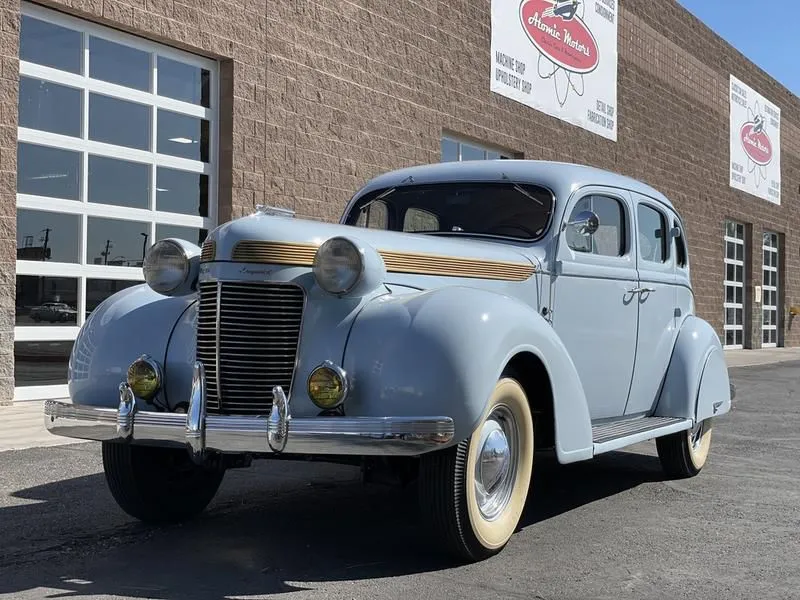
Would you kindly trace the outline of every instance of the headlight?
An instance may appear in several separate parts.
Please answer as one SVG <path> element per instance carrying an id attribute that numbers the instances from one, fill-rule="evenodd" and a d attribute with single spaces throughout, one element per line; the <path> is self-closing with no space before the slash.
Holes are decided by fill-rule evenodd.
<path id="1" fill-rule="evenodd" d="M 165 295 L 169 295 L 176 291 L 188 280 L 190 273 L 190 258 L 184 248 L 176 241 L 169 239 L 157 241 L 148 251 L 143 264 L 144 277 L 147 284 L 155 291 Z"/>
<path id="2" fill-rule="evenodd" d="M 336 408 L 344 401 L 348 391 L 347 377 L 345 372 L 331 361 L 327 361 L 313 370 L 308 379 L 307 388 L 310 399 L 319 407 L 326 410 Z"/>
<path id="3" fill-rule="evenodd" d="M 345 294 L 351 291 L 359 282 L 364 272 L 364 262 L 360 251 L 351 241 L 341 237 L 336 237 L 328 240 L 320 246 L 315 255 L 313 266 L 313 270 L 317 283 L 326 291 L 332 294 Z"/>
<path id="4" fill-rule="evenodd" d="M 131 364 L 127 373 L 127 382 L 135 396 L 145 400 L 149 400 L 155 396 L 161 387 L 162 381 L 162 373 L 160 365 L 154 360 L 147 355 L 143 355 Z"/>

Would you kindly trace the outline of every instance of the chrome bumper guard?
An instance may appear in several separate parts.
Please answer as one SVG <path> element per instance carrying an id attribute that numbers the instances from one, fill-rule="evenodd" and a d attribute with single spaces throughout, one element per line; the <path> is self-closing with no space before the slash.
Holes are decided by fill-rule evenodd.
<path id="1" fill-rule="evenodd" d="M 205 371 L 199 360 L 194 366 L 190 404 L 186 414 L 137 410 L 136 397 L 126 382 L 119 385 L 120 400 L 118 409 L 102 408 L 47 400 L 44 409 L 46 427 L 54 435 L 100 441 L 124 441 L 140 444 L 187 447 L 196 460 L 201 461 L 206 450 L 224 453 L 260 453 L 411 456 L 434 450 L 451 441 L 454 436 L 454 421 L 448 417 L 331 417 L 291 418 L 289 400 L 280 386 L 272 388 L 273 404 L 269 416 L 206 415 Z"/>

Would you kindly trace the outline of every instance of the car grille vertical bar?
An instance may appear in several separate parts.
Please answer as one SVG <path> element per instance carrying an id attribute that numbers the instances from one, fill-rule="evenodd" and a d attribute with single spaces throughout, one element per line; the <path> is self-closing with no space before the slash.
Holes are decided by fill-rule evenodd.
<path id="1" fill-rule="evenodd" d="M 286 391 L 290 390 L 294 373 L 305 298 L 304 290 L 293 284 L 252 282 L 205 282 L 200 284 L 200 302 L 197 332 L 197 357 L 206 366 L 207 386 L 207 410 L 213 414 L 267 414 L 271 407 L 271 388 L 280 384 Z"/>

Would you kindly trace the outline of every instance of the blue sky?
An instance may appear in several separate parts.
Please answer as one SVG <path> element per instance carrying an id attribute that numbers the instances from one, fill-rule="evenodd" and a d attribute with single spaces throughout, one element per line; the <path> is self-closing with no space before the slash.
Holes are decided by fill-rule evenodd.
<path id="1" fill-rule="evenodd" d="M 796 95 L 800 96 L 800 26 L 800 0 L 781 0 L 776 2 L 745 0 L 677 0 L 687 9 L 723 38 L 771 76 L 792 91 Z"/>

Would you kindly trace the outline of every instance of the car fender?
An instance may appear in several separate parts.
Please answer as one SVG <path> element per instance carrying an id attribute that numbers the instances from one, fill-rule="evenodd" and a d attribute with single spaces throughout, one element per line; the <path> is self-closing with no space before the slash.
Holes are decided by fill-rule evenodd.
<path id="1" fill-rule="evenodd" d="M 195 295 L 179 297 L 167 297 L 155 292 L 144 283 L 119 291 L 102 302 L 90 315 L 80 330 L 70 355 L 68 381 L 69 393 L 73 403 L 102 407 L 117 407 L 119 402 L 118 385 L 126 379 L 128 365 L 143 354 L 148 354 L 164 367 L 168 342 L 174 327 L 184 312 L 195 300 Z M 163 394 L 159 393 L 152 402 L 163 401 Z M 169 379 L 169 372 L 165 370 L 165 380 Z"/>
<path id="2" fill-rule="evenodd" d="M 690 418 L 700 420 L 724 414 L 731 410 L 731 389 L 727 365 L 722 347 L 717 334 L 708 322 L 696 316 L 688 316 L 683 322 L 677 338 L 655 411 L 655 416 Z"/>
<path id="3" fill-rule="evenodd" d="M 556 451 L 558 460 L 563 463 L 592 458 L 592 442 L 590 416 L 579 376 L 566 348 L 548 323 L 529 306 L 516 299 L 494 292 L 467 287 L 451 286 L 423 292 L 379 297 L 367 304 L 355 320 L 346 346 L 343 367 L 350 376 L 351 388 L 346 405 L 347 414 L 353 416 L 449 416 L 455 421 L 455 444 L 471 435 L 504 368 L 517 353 L 530 352 L 541 360 L 549 376 L 552 388 Z"/>

